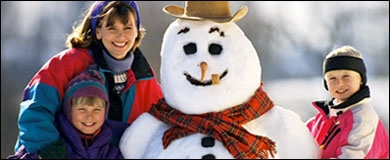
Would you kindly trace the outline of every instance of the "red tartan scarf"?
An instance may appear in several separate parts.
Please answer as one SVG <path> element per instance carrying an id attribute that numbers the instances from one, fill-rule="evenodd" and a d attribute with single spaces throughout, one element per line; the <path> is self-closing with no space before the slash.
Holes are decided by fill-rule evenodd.
<path id="1" fill-rule="evenodd" d="M 173 140 L 190 135 L 197 132 L 208 135 L 222 142 L 225 148 L 237 159 L 269 158 L 269 151 L 273 157 L 276 152 L 275 148 L 275 144 L 273 141 L 266 137 L 254 135 L 248 132 L 242 125 L 261 116 L 273 107 L 273 103 L 267 95 L 262 89 L 262 84 L 256 91 L 254 96 L 246 103 L 232 107 L 221 112 L 214 112 L 197 115 L 188 115 L 174 109 L 167 104 L 163 98 L 159 100 L 157 104 L 153 104 L 149 112 L 158 119 L 173 126 L 164 133 L 163 142 L 164 150 Z"/>

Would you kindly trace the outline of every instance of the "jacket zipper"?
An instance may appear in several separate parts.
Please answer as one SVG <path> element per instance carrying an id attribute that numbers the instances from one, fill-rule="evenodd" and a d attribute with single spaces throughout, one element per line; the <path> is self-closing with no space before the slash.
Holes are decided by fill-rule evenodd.
<path id="1" fill-rule="evenodd" d="M 334 133 L 327 143 L 326 144 L 324 148 L 325 151 L 327 147 L 332 140 L 341 130 L 339 127 Z"/>
<path id="2" fill-rule="evenodd" d="M 325 141 L 326 143 L 328 140 L 328 142 L 327 144 L 329 143 L 330 139 L 329 142 L 328 139 L 331 137 L 332 137 L 331 139 L 333 139 L 334 136 L 332 135 L 333 133 L 340 123 L 340 121 L 337 121 L 335 124 L 335 120 L 336 121 L 338 117 L 334 120 L 333 119 L 332 126 L 331 125 L 330 129 L 327 136 L 326 137 L 323 141 L 320 146 L 321 149 L 324 148 Z"/>

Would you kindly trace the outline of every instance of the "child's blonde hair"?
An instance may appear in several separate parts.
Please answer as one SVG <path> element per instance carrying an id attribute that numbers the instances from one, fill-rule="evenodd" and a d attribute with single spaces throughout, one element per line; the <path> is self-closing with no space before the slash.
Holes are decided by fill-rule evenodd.
<path id="1" fill-rule="evenodd" d="M 69 48 L 77 47 L 84 48 L 89 48 L 93 42 L 96 43 L 99 41 L 96 36 L 93 32 L 91 21 L 91 13 L 94 7 L 97 2 L 95 2 L 89 9 L 87 14 L 84 18 L 81 24 L 76 27 L 73 26 L 73 32 L 67 36 L 67 39 L 65 45 Z M 113 1 L 106 5 L 98 16 L 99 20 L 97 28 L 101 27 L 103 23 L 102 20 L 105 16 L 108 16 L 108 25 L 112 25 L 112 20 L 113 22 L 114 17 L 118 17 L 122 23 L 127 24 L 125 23 L 129 20 L 128 16 L 130 12 L 134 16 L 136 24 L 138 22 L 136 10 L 133 7 L 126 3 L 122 3 L 119 1 Z M 135 40 L 134 44 L 131 51 L 135 51 L 135 49 L 141 45 L 141 42 L 146 33 L 145 29 L 141 24 L 138 30 L 138 35 Z"/>
<path id="2" fill-rule="evenodd" d="M 96 96 L 86 96 L 88 97 L 83 97 L 73 98 L 71 102 L 72 107 L 76 105 L 80 105 L 78 104 L 92 106 L 94 105 L 101 106 L 105 108 L 106 108 L 106 103 L 104 99 L 103 101 L 103 99 Z"/>

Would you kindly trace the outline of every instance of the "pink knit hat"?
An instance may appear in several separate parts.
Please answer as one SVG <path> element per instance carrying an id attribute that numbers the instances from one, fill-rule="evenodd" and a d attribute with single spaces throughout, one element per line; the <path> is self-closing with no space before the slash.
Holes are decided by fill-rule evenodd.
<path id="1" fill-rule="evenodd" d="M 69 83 L 65 93 L 65 97 L 63 102 L 63 110 L 68 120 L 71 121 L 71 111 L 72 107 L 71 103 L 72 99 L 82 97 L 94 96 L 98 97 L 102 99 L 106 102 L 106 108 L 105 117 L 107 117 L 109 106 L 108 94 L 106 89 L 104 85 L 104 78 L 96 70 L 96 65 L 92 65 L 85 71 L 71 80 Z"/>

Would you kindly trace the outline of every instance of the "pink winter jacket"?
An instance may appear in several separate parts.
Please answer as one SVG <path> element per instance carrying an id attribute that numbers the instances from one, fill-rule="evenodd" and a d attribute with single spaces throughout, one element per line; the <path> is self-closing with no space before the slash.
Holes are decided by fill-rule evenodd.
<path id="1" fill-rule="evenodd" d="M 307 122 L 307 126 L 322 150 L 322 158 L 327 159 L 331 158 L 354 159 L 389 159 L 389 137 L 382 122 L 373 108 L 368 102 L 369 98 L 365 98 L 359 102 L 344 109 L 336 109 L 330 108 L 323 102 L 313 102 L 314 107 L 319 110 L 319 113 L 313 118 Z M 329 119 L 327 115 L 329 115 Z"/>

